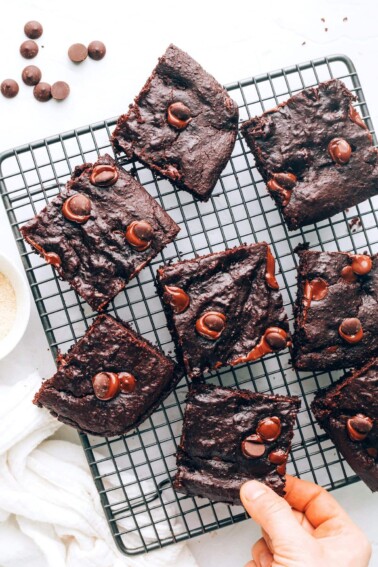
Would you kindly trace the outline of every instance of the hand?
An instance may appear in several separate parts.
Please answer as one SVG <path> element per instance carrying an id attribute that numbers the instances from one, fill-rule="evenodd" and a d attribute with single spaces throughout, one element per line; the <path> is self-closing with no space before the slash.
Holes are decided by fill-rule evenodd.
<path id="1" fill-rule="evenodd" d="M 284 500 L 265 485 L 256 481 L 249 481 L 241 487 L 241 499 L 249 515 L 261 526 L 263 537 L 255 543 L 252 549 L 252 560 L 244 567 L 367 567 L 371 554 L 371 546 L 365 535 L 353 522 L 332 496 L 325 490 L 313 483 L 287 476 L 286 493 Z"/>

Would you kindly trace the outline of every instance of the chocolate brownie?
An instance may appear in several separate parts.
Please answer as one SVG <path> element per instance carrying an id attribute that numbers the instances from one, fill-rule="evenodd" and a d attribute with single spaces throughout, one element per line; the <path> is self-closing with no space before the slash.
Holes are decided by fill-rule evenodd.
<path id="1" fill-rule="evenodd" d="M 378 255 L 354 254 L 339 252 L 322 252 L 304 249 L 299 251 L 298 284 L 298 292 L 295 309 L 295 331 L 293 343 L 293 363 L 298 370 L 326 370 L 344 368 L 362 365 L 369 358 L 378 352 Z"/>
<path id="2" fill-rule="evenodd" d="M 267 244 L 265 242 L 247 245 L 161 267 L 157 273 L 158 292 L 162 298 L 170 329 L 176 343 L 178 357 L 182 360 L 190 377 L 199 377 L 202 372 L 225 365 L 234 365 L 255 360 L 269 353 L 278 351 L 290 345 L 288 324 L 277 282 L 275 278 L 275 261 Z"/>
<path id="3" fill-rule="evenodd" d="M 221 172 L 229 159 L 235 143 L 238 124 L 238 107 L 222 86 L 186 53 L 175 46 L 171 44 L 159 61 L 152 74 L 130 108 L 127 114 L 121 116 L 113 133 L 112 140 L 115 151 L 124 151 L 128 158 L 136 158 L 152 169 L 171 180 L 178 187 L 188 191 L 201 200 L 208 200 Z"/>
<path id="4" fill-rule="evenodd" d="M 106 436 L 121 435 L 135 428 L 147 418 L 169 394 L 180 379 L 180 374 L 174 362 L 146 340 L 137 334 L 127 325 L 107 315 L 103 314 L 98 316 L 82 338 L 70 350 L 66 355 L 59 357 L 57 372 L 52 378 L 44 381 L 33 402 L 40 407 L 45 407 L 62 422 L 88 434 Z"/>
<path id="5" fill-rule="evenodd" d="M 331 80 L 313 88 L 306 89 L 261 116 L 250 119 L 241 126 L 241 130 L 255 157 L 257 167 L 267 184 L 268 190 L 280 209 L 289 229 L 293 230 L 329 217 L 378 194 L 378 151 L 372 144 L 372 137 L 360 115 L 352 105 L 356 98 L 340 80 Z"/>
<path id="6" fill-rule="evenodd" d="M 171 218 L 135 179 L 116 164 L 110 156 L 104 155 L 94 164 L 86 164 L 76 167 L 71 179 L 61 193 L 56 197 L 33 219 L 21 228 L 22 235 L 44 259 L 55 267 L 60 277 L 67 281 L 94 309 L 100 310 L 125 287 L 127 283 L 169 243 L 175 238 L 180 229 Z"/>
<path id="7" fill-rule="evenodd" d="M 286 463 L 293 435 L 293 426 L 300 403 L 297 397 L 260 394 L 245 390 L 237 390 L 200 383 L 191 387 L 188 395 L 181 440 L 177 455 L 177 465 L 178 469 L 173 485 L 176 491 L 189 495 L 206 497 L 212 500 L 235 504 L 240 504 L 239 490 L 244 482 L 255 479 L 265 483 L 280 495 L 284 495 Z"/>
<path id="8" fill-rule="evenodd" d="M 378 491 L 378 359 L 374 358 L 363 368 L 346 374 L 340 381 L 317 394 L 312 404 L 312 409 L 321 426 L 327 433 L 353 469 L 369 487 L 373 491 Z"/>

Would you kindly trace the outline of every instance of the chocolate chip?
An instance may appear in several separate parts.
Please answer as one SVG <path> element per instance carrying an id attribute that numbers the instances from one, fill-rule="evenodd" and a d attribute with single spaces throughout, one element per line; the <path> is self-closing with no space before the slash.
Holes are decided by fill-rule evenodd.
<path id="1" fill-rule="evenodd" d="M 87 222 L 90 217 L 91 209 L 91 201 L 86 195 L 78 193 L 72 196 L 65 200 L 62 207 L 62 212 L 66 219 L 81 224 Z"/>
<path id="2" fill-rule="evenodd" d="M 346 281 L 350 283 L 352 283 L 356 282 L 358 278 L 350 265 L 346 265 L 341 271 L 341 277 Z"/>
<path id="3" fill-rule="evenodd" d="M 285 173 L 282 172 L 278 173 L 274 173 L 272 177 L 276 180 L 279 185 L 287 189 L 293 189 L 295 186 L 297 182 L 297 177 L 292 173 Z"/>
<path id="4" fill-rule="evenodd" d="M 26 40 L 21 44 L 20 49 L 21 56 L 27 59 L 31 59 L 35 57 L 38 53 L 39 49 L 37 44 L 35 41 L 31 40 Z"/>
<path id="5" fill-rule="evenodd" d="M 243 454 L 248 458 L 258 458 L 264 455 L 266 449 L 260 436 L 254 434 L 249 436 L 244 440 L 242 441 L 241 448 Z"/>
<path id="6" fill-rule="evenodd" d="M 328 147 L 328 151 L 333 161 L 338 164 L 343 165 L 349 162 L 351 156 L 352 150 L 350 144 L 345 140 L 341 138 L 335 138 L 330 141 Z"/>
<path id="7" fill-rule="evenodd" d="M 282 476 L 284 476 L 286 473 L 286 465 L 285 463 L 280 465 L 276 468 L 278 474 Z"/>
<path id="8" fill-rule="evenodd" d="M 351 104 L 349 111 L 349 118 L 360 127 L 364 129 L 367 129 L 367 127 L 364 121 L 357 110 Z"/>
<path id="9" fill-rule="evenodd" d="M 127 228 L 126 232 L 125 237 L 128 243 L 139 251 L 144 251 L 150 246 L 153 235 L 153 229 L 150 224 L 146 221 L 133 221 Z"/>
<path id="10" fill-rule="evenodd" d="M 314 278 L 314 279 L 310 281 L 311 291 L 311 296 L 312 300 L 319 301 L 325 298 L 328 293 L 328 287 L 329 287 L 326 281 L 321 278 Z"/>
<path id="11" fill-rule="evenodd" d="M 181 313 L 185 311 L 189 305 L 190 301 L 189 295 L 185 291 L 178 287 L 174 286 L 164 286 L 163 300 L 172 307 L 172 310 L 177 314 Z"/>
<path id="12" fill-rule="evenodd" d="M 0 89 L 3 96 L 7 98 L 13 98 L 17 95 L 19 91 L 19 87 L 17 82 L 15 80 L 11 79 L 5 79 L 1 84 Z"/>
<path id="13" fill-rule="evenodd" d="M 171 104 L 168 108 L 167 113 L 167 120 L 170 125 L 178 129 L 182 129 L 186 127 L 192 119 L 190 110 L 184 103 L 180 102 L 176 102 Z"/>
<path id="14" fill-rule="evenodd" d="M 33 86 L 37 85 L 40 81 L 42 76 L 41 70 L 36 66 L 32 65 L 28 65 L 30 66 L 25 67 L 22 72 L 22 79 L 24 83 L 28 86 Z"/>
<path id="15" fill-rule="evenodd" d="M 47 83 L 43 82 L 40 82 L 35 86 L 33 90 L 33 94 L 36 99 L 41 102 L 45 102 L 51 99 L 51 86 Z"/>
<path id="16" fill-rule="evenodd" d="M 52 265 L 57 268 L 57 267 L 61 266 L 61 260 L 57 253 L 51 252 L 47 252 L 45 253 L 44 254 L 44 258 L 47 263 Z"/>
<path id="17" fill-rule="evenodd" d="M 120 387 L 120 389 L 122 393 L 131 393 L 135 390 L 136 384 L 136 380 L 134 376 L 130 373 L 126 372 L 120 372 L 119 374 L 118 372 L 118 376 Z"/>
<path id="18" fill-rule="evenodd" d="M 226 318 L 224 314 L 216 311 L 209 311 L 200 317 L 196 322 L 195 328 L 198 333 L 205 338 L 211 340 L 217 340 L 221 335 L 226 325 Z"/>
<path id="19" fill-rule="evenodd" d="M 42 36 L 43 30 L 43 28 L 41 24 L 37 21 L 29 21 L 25 24 L 24 28 L 24 32 L 27 37 L 31 39 L 37 39 Z"/>
<path id="20" fill-rule="evenodd" d="M 285 348 L 287 343 L 286 336 L 286 332 L 284 337 L 281 333 L 275 331 L 271 331 L 271 332 L 265 334 L 265 339 L 269 345 L 272 349 L 272 350 L 277 351 L 281 350 Z"/>
<path id="21" fill-rule="evenodd" d="M 99 399 L 103 401 L 107 401 L 113 398 L 118 394 L 120 387 L 119 380 L 117 374 L 112 372 L 101 372 L 92 377 L 92 383 L 94 391 L 95 396 Z"/>
<path id="22" fill-rule="evenodd" d="M 90 177 L 90 182 L 94 185 L 102 187 L 107 187 L 112 185 L 116 183 L 118 179 L 119 175 L 117 168 L 111 165 L 98 165 L 93 168 L 92 173 Z"/>
<path id="23" fill-rule="evenodd" d="M 287 460 L 288 456 L 288 455 L 284 450 L 280 449 L 277 449 L 268 454 L 268 458 L 271 463 L 278 465 L 285 464 Z"/>
<path id="24" fill-rule="evenodd" d="M 357 254 L 352 256 L 352 262 L 351 266 L 354 273 L 358 275 L 365 275 L 371 271 L 372 267 L 372 261 L 370 256 L 361 254 Z"/>
<path id="25" fill-rule="evenodd" d="M 87 58 L 88 54 L 88 50 L 86 46 L 80 43 L 76 43 L 72 45 L 71 45 L 68 50 L 68 56 L 71 61 L 75 63 L 79 63 L 83 61 Z"/>
<path id="26" fill-rule="evenodd" d="M 97 61 L 103 59 L 106 53 L 106 47 L 103 42 L 95 40 L 91 42 L 88 46 L 88 54 L 90 58 Z"/>
<path id="27" fill-rule="evenodd" d="M 347 431 L 350 438 L 354 441 L 361 441 L 365 439 L 373 427 L 373 420 L 369 417 L 362 414 L 357 414 L 357 415 L 347 420 Z"/>
<path id="28" fill-rule="evenodd" d="M 363 332 L 361 323 L 358 318 L 347 318 L 340 324 L 339 328 L 339 332 L 340 336 L 348 342 L 353 343 L 359 342 L 363 336 Z"/>
<path id="29" fill-rule="evenodd" d="M 256 432 L 266 441 L 271 442 L 277 439 L 281 433 L 281 422 L 279 418 L 275 416 L 265 418 L 259 422 Z"/>
<path id="30" fill-rule="evenodd" d="M 275 259 L 271 252 L 270 248 L 271 247 L 267 246 L 266 270 L 265 276 L 268 287 L 272 289 L 279 289 L 279 285 L 275 277 Z"/>
<path id="31" fill-rule="evenodd" d="M 66 82 L 62 81 L 56 81 L 51 87 L 51 92 L 52 96 L 55 100 L 60 101 L 64 100 L 69 96 L 70 92 L 70 88 L 68 84 Z"/>

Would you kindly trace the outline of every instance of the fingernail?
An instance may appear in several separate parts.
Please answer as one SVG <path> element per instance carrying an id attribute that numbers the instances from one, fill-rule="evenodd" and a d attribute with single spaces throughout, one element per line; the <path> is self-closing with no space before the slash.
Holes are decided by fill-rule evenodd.
<path id="1" fill-rule="evenodd" d="M 243 496 L 244 496 L 246 500 L 251 501 L 255 500 L 262 495 L 266 493 L 266 490 L 264 486 L 260 483 L 256 481 L 249 481 L 243 485 L 242 492 L 243 490 Z"/>
<path id="2" fill-rule="evenodd" d="M 269 553 L 265 551 L 263 551 L 258 557 L 258 559 L 260 567 L 271 567 L 272 565 L 272 555 Z"/>

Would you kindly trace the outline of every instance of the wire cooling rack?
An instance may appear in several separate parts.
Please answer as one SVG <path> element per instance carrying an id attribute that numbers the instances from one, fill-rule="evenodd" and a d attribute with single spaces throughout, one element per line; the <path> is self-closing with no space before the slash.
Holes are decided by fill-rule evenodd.
<path id="1" fill-rule="evenodd" d="M 363 203 L 329 219 L 295 232 L 288 232 L 255 167 L 253 158 L 242 139 L 238 137 L 233 154 L 208 203 L 197 203 L 187 192 L 174 190 L 169 182 L 161 179 L 139 164 L 120 159 L 120 164 L 134 172 L 140 181 L 182 228 L 180 234 L 110 305 L 109 311 L 132 324 L 136 330 L 169 353 L 173 348 L 160 301 L 155 292 L 154 278 L 157 267 L 164 262 L 222 250 L 245 242 L 269 241 L 278 263 L 278 277 L 286 308 L 292 322 L 292 307 L 296 291 L 296 259 L 293 249 L 304 240 L 317 249 L 378 253 L 377 199 Z M 111 531 L 120 550 L 128 554 L 137 554 L 171 544 L 246 519 L 242 508 L 179 495 L 172 490 L 171 481 L 175 473 L 175 452 L 180 436 L 187 383 L 185 379 L 156 412 L 132 434 L 106 439 L 81 435 L 81 440 Z M 109 137 L 115 123 L 112 119 L 10 150 L 0 156 L 2 196 L 47 338 L 54 354 L 66 350 L 83 335 L 95 315 L 88 306 L 68 285 L 57 278 L 55 272 L 24 244 L 18 228 L 41 210 L 67 180 L 76 165 L 96 160 L 99 153 L 110 152 Z M 299 395 L 302 400 L 288 472 L 333 489 L 358 480 L 327 437 L 317 426 L 309 409 L 314 393 L 339 377 L 340 373 L 297 373 L 291 368 L 288 353 L 284 352 L 247 365 L 222 369 L 209 375 L 208 380 L 213 383 L 281 394 Z M 347 57 L 338 55 L 316 60 L 231 84 L 226 88 L 239 105 L 241 121 L 275 106 L 297 91 L 333 77 L 341 78 L 358 97 L 358 107 L 370 130 L 374 134 L 361 86 L 353 64 Z"/>

